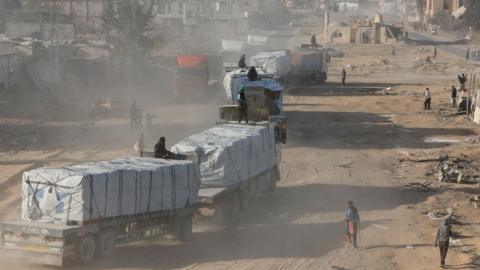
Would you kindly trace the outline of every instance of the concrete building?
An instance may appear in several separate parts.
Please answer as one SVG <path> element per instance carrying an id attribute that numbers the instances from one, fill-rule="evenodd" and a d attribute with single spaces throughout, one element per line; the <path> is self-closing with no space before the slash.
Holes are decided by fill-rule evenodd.
<path id="1" fill-rule="evenodd" d="M 441 12 L 446 12 L 453 13 L 459 9 L 465 6 L 465 0 L 423 0 L 424 8 L 424 14 L 427 18 L 432 17 Z"/>
<path id="2" fill-rule="evenodd" d="M 403 28 L 384 24 L 381 15 L 378 14 L 371 19 L 367 17 L 355 20 L 351 18 L 350 25 L 343 22 L 334 22 L 329 24 L 327 28 L 327 42 L 331 43 L 344 44 L 352 43 L 363 44 L 387 44 L 394 43 L 403 38 Z"/>

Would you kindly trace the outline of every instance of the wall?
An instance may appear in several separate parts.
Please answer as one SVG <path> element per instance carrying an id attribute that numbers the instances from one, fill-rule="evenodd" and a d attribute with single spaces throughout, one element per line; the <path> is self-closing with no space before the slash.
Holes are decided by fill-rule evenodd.
<path id="1" fill-rule="evenodd" d="M 329 36 L 329 42 L 339 44 L 346 44 L 350 43 L 350 27 L 348 26 L 344 26 L 346 27 L 340 27 L 332 28 L 328 30 Z M 337 33 L 341 34 L 341 36 L 337 35 L 334 34 Z"/>

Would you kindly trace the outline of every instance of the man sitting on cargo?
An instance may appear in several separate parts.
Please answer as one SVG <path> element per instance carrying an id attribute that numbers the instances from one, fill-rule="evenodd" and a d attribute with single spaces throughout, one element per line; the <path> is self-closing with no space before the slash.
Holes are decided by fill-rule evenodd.
<path id="1" fill-rule="evenodd" d="M 162 136 L 159 140 L 155 147 L 154 157 L 156 158 L 169 159 L 173 159 L 175 158 L 175 154 L 167 150 L 165 144 L 166 146 L 166 141 L 165 137 Z"/>
<path id="2" fill-rule="evenodd" d="M 241 123 L 242 119 L 244 118 L 246 123 L 248 124 L 248 115 L 247 113 L 248 109 L 245 91 L 244 87 L 242 87 L 239 92 L 238 97 L 239 115 L 239 121 L 237 122 Z"/>
<path id="3" fill-rule="evenodd" d="M 254 81 L 257 80 L 258 76 L 258 74 L 254 66 L 251 66 L 251 67 L 248 72 L 247 75 L 250 81 Z"/>

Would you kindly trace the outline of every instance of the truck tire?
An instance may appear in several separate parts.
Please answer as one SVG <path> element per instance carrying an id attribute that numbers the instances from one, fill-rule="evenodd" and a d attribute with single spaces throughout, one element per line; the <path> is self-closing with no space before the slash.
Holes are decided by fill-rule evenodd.
<path id="1" fill-rule="evenodd" d="M 92 234 L 88 234 L 80 238 L 80 242 L 78 246 L 78 257 L 81 263 L 84 264 L 88 264 L 92 262 L 95 256 L 95 253 L 96 245 L 94 236 Z"/>
<path id="2" fill-rule="evenodd" d="M 110 228 L 108 228 L 100 232 L 100 233 L 97 237 L 96 242 L 97 256 L 100 258 L 107 258 L 111 256 L 112 256 L 115 247 L 116 241 L 116 234 L 114 230 Z"/>
<path id="3" fill-rule="evenodd" d="M 229 199 L 228 212 L 228 213 L 231 218 L 233 218 L 237 217 L 240 211 L 241 207 L 241 205 L 240 192 L 233 192 Z"/>
<path id="4" fill-rule="evenodd" d="M 226 201 L 222 200 L 217 202 L 216 201 L 214 208 L 215 208 L 214 213 L 214 221 L 217 225 L 221 225 L 225 224 L 228 218 L 227 203 Z"/>
<path id="5" fill-rule="evenodd" d="M 185 216 L 178 217 L 176 222 L 175 229 L 175 236 L 177 240 L 183 241 L 187 241 L 191 240 L 192 236 L 193 227 L 192 222 L 192 217 L 189 215 Z"/>

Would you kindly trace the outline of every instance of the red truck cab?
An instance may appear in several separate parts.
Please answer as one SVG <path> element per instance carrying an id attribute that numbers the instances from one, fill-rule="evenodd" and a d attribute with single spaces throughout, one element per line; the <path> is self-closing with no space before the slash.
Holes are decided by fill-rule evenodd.
<path id="1" fill-rule="evenodd" d="M 190 97 L 207 97 L 209 89 L 209 78 L 208 61 L 206 56 L 198 55 L 178 55 L 176 58 L 176 67 L 173 85 L 174 96 L 178 101 L 181 99 L 188 99 Z"/>

